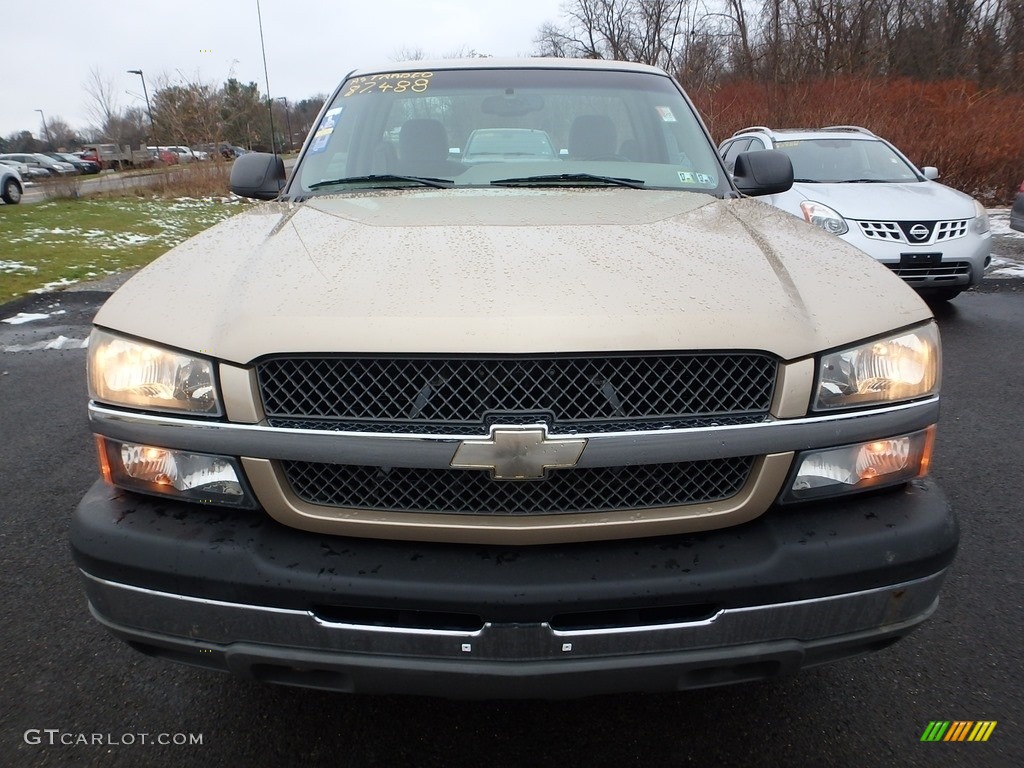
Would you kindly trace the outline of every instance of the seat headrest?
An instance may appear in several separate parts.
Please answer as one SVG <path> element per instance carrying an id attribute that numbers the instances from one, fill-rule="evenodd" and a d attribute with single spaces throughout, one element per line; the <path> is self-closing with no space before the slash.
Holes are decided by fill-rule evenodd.
<path id="1" fill-rule="evenodd" d="M 617 150 L 616 131 L 612 121 L 607 115 L 582 115 L 574 119 L 570 129 L 568 144 L 569 157 L 582 158 L 593 158 L 614 156 Z"/>

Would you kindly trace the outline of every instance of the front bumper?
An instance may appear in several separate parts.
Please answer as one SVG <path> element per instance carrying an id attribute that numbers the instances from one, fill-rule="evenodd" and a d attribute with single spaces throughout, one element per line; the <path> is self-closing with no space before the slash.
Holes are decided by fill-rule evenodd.
<path id="1" fill-rule="evenodd" d="M 627 541 L 519 547 L 386 541 L 329 536 L 287 528 L 259 513 L 229 511 L 136 496 L 96 483 L 78 507 L 71 528 L 72 552 L 83 575 L 93 615 L 115 634 L 148 654 L 273 682 L 344 691 L 480 697 L 560 697 L 632 690 L 677 690 L 759 679 L 882 648 L 909 632 L 935 609 L 940 586 L 957 547 L 958 525 L 941 492 L 928 480 L 846 500 L 775 509 L 744 525 L 719 531 Z"/>
<path id="2" fill-rule="evenodd" d="M 865 237 L 861 230 L 858 222 L 850 220 L 850 230 L 842 238 L 887 266 L 911 287 L 916 289 L 935 288 L 967 288 L 980 283 L 991 260 L 991 231 L 980 234 L 970 233 L 963 237 L 940 242 L 920 245 L 903 242 L 888 242 Z"/>

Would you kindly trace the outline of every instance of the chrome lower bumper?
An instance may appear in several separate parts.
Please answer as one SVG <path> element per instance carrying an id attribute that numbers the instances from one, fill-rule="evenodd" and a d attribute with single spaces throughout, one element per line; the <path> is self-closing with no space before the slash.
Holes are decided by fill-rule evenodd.
<path id="1" fill-rule="evenodd" d="M 195 653 L 195 664 L 207 666 L 202 655 L 215 649 L 227 653 L 234 644 L 260 646 L 266 655 L 287 658 L 291 650 L 423 659 L 456 660 L 471 665 L 475 662 L 552 662 L 556 660 L 605 658 L 706 649 L 740 648 L 781 641 L 811 642 L 837 640 L 858 633 L 902 629 L 901 635 L 933 613 L 946 569 L 926 578 L 863 592 L 792 602 L 724 609 L 698 621 L 679 624 L 558 631 L 546 623 L 519 625 L 484 624 L 475 631 L 390 627 L 333 623 L 309 610 L 295 610 L 203 599 L 147 590 L 85 576 L 88 598 L 98 620 L 126 639 L 159 644 Z"/>

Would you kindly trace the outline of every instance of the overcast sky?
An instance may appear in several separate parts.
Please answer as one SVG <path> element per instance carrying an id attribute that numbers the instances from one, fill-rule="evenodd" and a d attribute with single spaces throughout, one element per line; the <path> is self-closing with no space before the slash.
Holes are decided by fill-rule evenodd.
<path id="1" fill-rule="evenodd" d="M 199 81 L 220 84 L 232 76 L 243 82 L 257 81 L 262 94 L 266 92 L 256 0 L 171 0 L 159 3 L 145 0 L 0 0 L 0 47 L 5 65 L 0 82 L 0 136 L 23 130 L 42 136 L 41 109 L 48 120 L 59 117 L 76 129 L 92 124 L 85 84 L 93 67 L 113 81 L 120 107 L 144 106 L 141 79 L 125 70 L 142 69 L 151 96 L 159 83 Z M 260 0 L 271 95 L 296 100 L 331 91 L 350 69 L 393 61 L 402 49 L 439 57 L 470 50 L 495 56 L 531 55 L 537 31 L 546 22 L 561 22 L 560 0 Z"/>

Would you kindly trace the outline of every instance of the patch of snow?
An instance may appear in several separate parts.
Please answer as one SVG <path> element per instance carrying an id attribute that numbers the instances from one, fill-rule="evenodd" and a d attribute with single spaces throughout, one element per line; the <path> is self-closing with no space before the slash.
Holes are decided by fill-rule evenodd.
<path id="1" fill-rule="evenodd" d="M 34 313 L 19 313 L 12 317 L 1 320 L 0 321 L 6 323 L 13 325 L 19 325 L 25 323 L 49 318 L 50 314 Z"/>
<path id="2" fill-rule="evenodd" d="M 41 287 L 40 288 L 32 289 L 28 292 L 37 294 L 50 292 L 56 289 L 65 287 L 77 283 L 77 279 L 60 278 L 60 280 L 48 283 Z"/>
<path id="3" fill-rule="evenodd" d="M 0 272 L 8 274 L 21 271 L 28 272 L 37 272 L 38 268 L 32 265 L 28 265 L 20 262 L 12 261 L 0 260 Z"/>
<path id="4" fill-rule="evenodd" d="M 88 348 L 88 338 L 82 339 L 74 339 L 61 335 L 53 339 L 44 340 L 23 345 L 13 345 L 0 347 L 0 352 L 18 352 L 44 350 L 83 349 Z"/>
<path id="5" fill-rule="evenodd" d="M 1008 259 L 993 256 L 991 264 L 985 273 L 986 277 L 1011 278 L 1024 278 L 1024 263 Z"/>
<path id="6" fill-rule="evenodd" d="M 990 230 L 993 236 L 1003 237 L 1018 238 L 1024 239 L 1024 233 L 1009 228 L 1009 208 L 999 208 L 997 209 L 988 209 L 988 213 L 990 226 Z"/>

